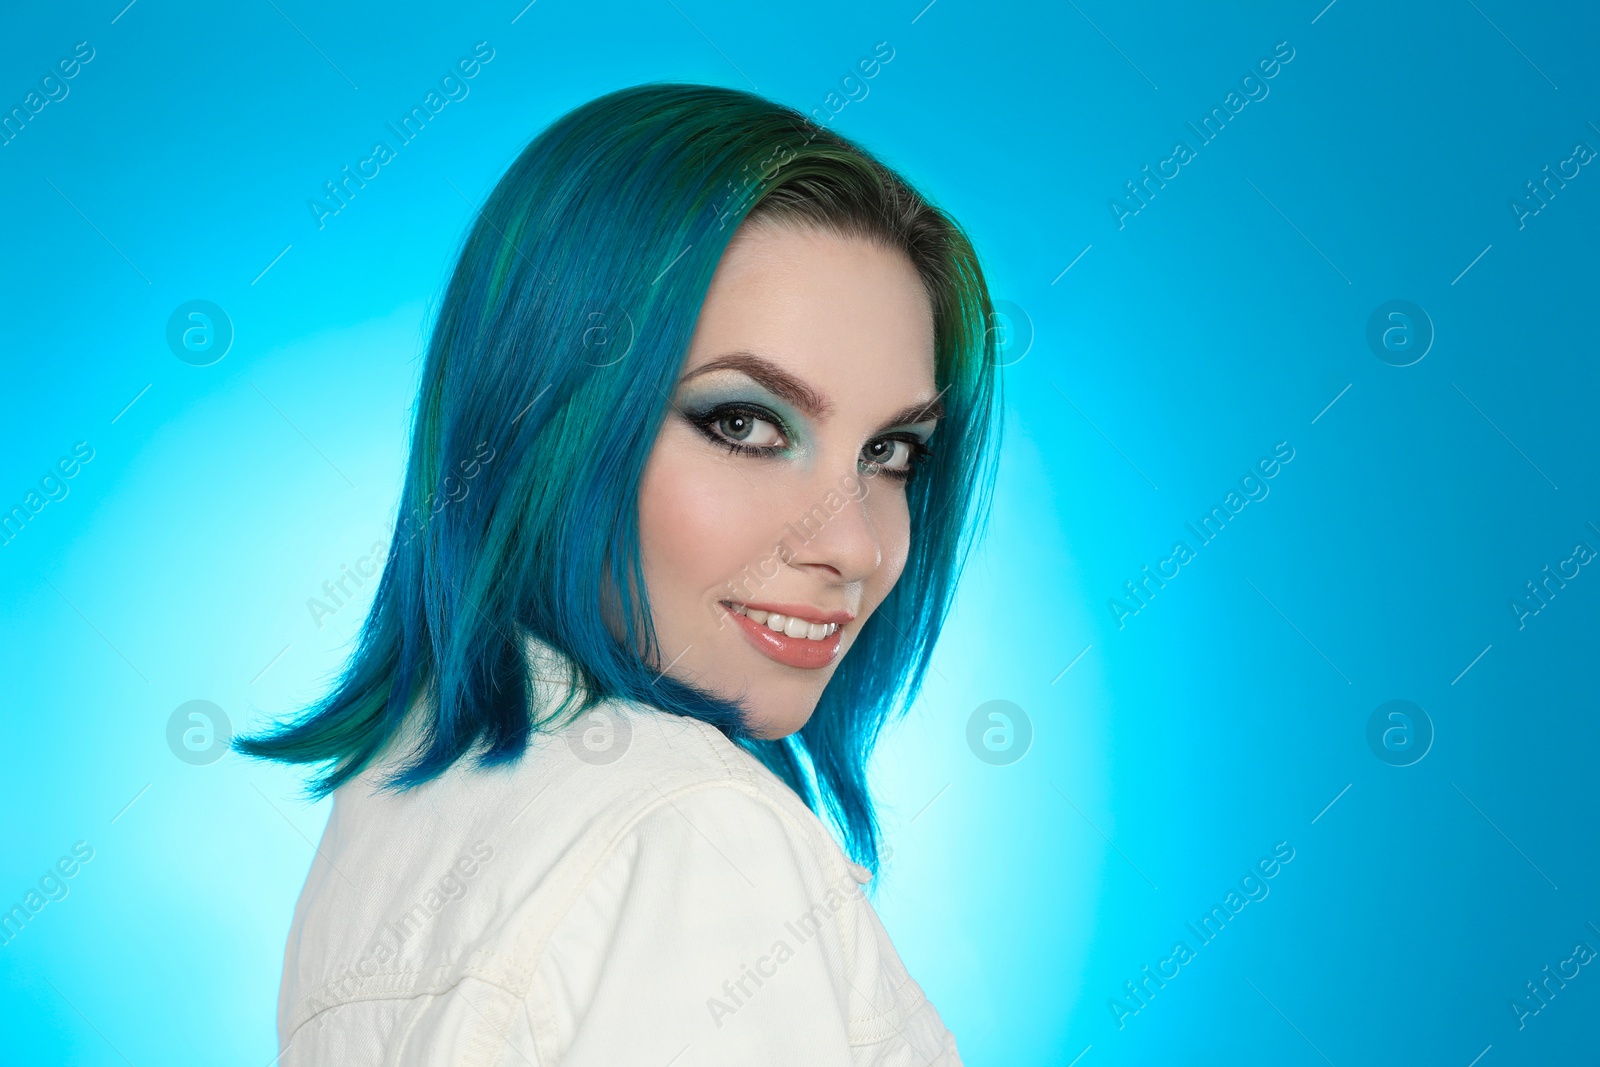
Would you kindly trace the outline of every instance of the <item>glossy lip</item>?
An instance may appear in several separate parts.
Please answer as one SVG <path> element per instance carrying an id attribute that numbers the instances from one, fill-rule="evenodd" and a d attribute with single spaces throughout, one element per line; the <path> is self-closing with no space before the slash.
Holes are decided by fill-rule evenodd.
<path id="1" fill-rule="evenodd" d="M 752 647 L 769 658 L 783 665 L 804 669 L 817 669 L 831 665 L 837 660 L 842 643 L 843 625 L 855 617 L 851 612 L 834 612 L 810 621 L 840 623 L 840 628 L 822 640 L 814 641 L 804 638 L 791 638 L 736 612 L 726 612 L 742 631 Z M 777 611 L 778 609 L 755 605 L 748 605 L 759 610 Z M 797 611 L 792 617 L 808 619 Z M 815 611 L 802 605 L 793 605 L 803 610 Z"/>
<path id="2" fill-rule="evenodd" d="M 744 602 L 725 600 L 719 602 L 725 606 L 731 603 L 738 603 L 747 608 L 781 614 L 810 622 L 847 624 L 857 617 L 855 612 L 843 609 L 832 611 L 823 611 L 812 606 L 795 602 Z"/>

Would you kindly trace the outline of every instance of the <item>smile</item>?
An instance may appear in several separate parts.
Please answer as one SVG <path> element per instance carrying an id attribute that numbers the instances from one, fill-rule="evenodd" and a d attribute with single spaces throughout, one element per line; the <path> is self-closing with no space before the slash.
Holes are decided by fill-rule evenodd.
<path id="1" fill-rule="evenodd" d="M 722 601 L 754 648 L 769 658 L 787 666 L 814 669 L 830 665 L 837 658 L 842 642 L 840 631 L 843 624 L 855 618 L 852 612 L 823 612 L 804 608 L 787 613 L 731 601 Z M 807 616 L 823 615 L 831 618 L 816 618 Z M 799 610 L 807 610 L 807 615 L 799 614 Z"/>
<path id="2" fill-rule="evenodd" d="M 812 622 L 800 617 L 757 609 L 735 602 L 724 602 L 736 613 L 749 618 L 752 622 L 765 625 L 775 633 L 780 633 L 792 638 L 804 638 L 814 641 L 821 640 L 837 631 L 840 624 L 835 622 Z"/>

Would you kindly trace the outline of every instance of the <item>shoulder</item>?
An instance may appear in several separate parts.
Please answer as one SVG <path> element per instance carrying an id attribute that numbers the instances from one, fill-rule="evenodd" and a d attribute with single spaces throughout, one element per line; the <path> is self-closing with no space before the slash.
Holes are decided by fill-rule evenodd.
<path id="1" fill-rule="evenodd" d="M 821 821 L 790 788 L 751 755 L 708 724 L 631 702 L 605 701 L 544 738 L 527 762 L 528 788 L 497 793 L 495 802 L 481 809 L 485 824 L 510 832 L 523 855 L 546 855 L 557 846 L 561 855 L 532 863 L 525 886 L 544 914 L 561 914 L 604 869 L 626 872 L 636 886 L 660 876 L 675 884 L 692 885 L 700 875 L 759 883 L 805 879 L 808 885 L 845 891 L 856 887 L 866 872 L 851 864 Z"/>
<path id="2" fill-rule="evenodd" d="M 809 810 L 801 820 L 759 792 L 725 781 L 699 783 L 650 806 L 563 895 L 536 907 L 538 934 L 520 939 L 513 952 L 532 966 L 522 996 L 528 1041 L 542 1059 L 566 1061 L 575 1046 L 590 1052 L 580 1063 L 666 1061 L 692 1043 L 710 1063 L 791 1062 L 802 1047 L 810 1064 L 857 1063 L 861 1050 L 926 1030 L 919 1040 L 933 1050 L 946 1038 L 919 987 L 907 975 L 845 857 Z"/>

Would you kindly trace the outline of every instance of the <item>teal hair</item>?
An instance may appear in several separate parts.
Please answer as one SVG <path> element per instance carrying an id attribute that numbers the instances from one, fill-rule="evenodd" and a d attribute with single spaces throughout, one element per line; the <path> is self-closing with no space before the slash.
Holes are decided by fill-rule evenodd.
<path id="1" fill-rule="evenodd" d="M 881 728 L 918 693 L 964 560 L 987 512 L 998 439 L 998 392 L 991 301 L 972 245 L 958 225 L 867 152 L 792 109 L 745 91 L 692 84 L 646 84 L 612 92 L 568 112 L 528 144 L 490 194 L 465 239 L 427 348 L 398 520 L 372 608 L 332 691 L 296 718 L 234 743 L 243 754 L 291 762 L 327 764 L 308 788 L 322 797 L 370 766 L 401 734 L 402 722 L 420 699 L 428 710 L 414 747 L 382 784 L 400 790 L 428 781 L 474 749 L 482 766 L 518 759 L 534 732 L 583 713 L 604 697 L 633 700 L 714 724 L 833 821 L 854 859 L 876 871 L 879 835 L 865 770 Z M 945 410 L 929 456 L 907 488 L 912 542 L 902 575 L 837 666 L 813 714 L 798 735 L 772 741 L 749 734 L 740 705 L 661 673 L 641 561 L 637 510 L 640 480 L 688 351 L 697 316 L 724 248 L 747 217 L 799 223 L 876 241 L 907 254 L 927 289 L 934 315 L 936 381 Z M 536 707 L 519 630 L 565 653 L 575 674 L 560 707 Z M 619 642 L 598 607 L 618 590 L 628 590 Z"/>

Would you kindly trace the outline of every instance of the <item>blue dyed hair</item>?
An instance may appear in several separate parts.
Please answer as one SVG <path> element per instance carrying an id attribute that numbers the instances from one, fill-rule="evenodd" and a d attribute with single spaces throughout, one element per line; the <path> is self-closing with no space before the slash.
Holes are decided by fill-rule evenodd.
<path id="1" fill-rule="evenodd" d="M 398 522 L 375 597 L 350 659 L 330 693 L 295 719 L 234 743 L 245 754 L 290 762 L 328 764 L 308 787 L 321 797 L 366 769 L 396 738 L 408 710 L 423 697 L 430 710 L 417 745 L 383 784 L 401 790 L 428 781 L 474 749 L 483 766 L 517 759 L 536 731 L 580 715 L 606 697 L 634 700 L 716 725 L 834 822 L 853 858 L 876 871 L 879 835 L 865 769 L 882 726 L 911 703 L 921 685 L 962 564 L 987 512 L 998 437 L 998 395 L 991 301 L 972 245 L 958 225 L 867 152 L 792 109 L 747 92 L 701 85 L 657 83 L 617 90 L 570 111 L 534 139 L 509 167 L 470 227 L 438 313 L 424 365 Z M 637 506 L 640 480 L 681 371 L 704 297 L 726 244 L 747 217 L 785 221 L 876 241 L 905 253 L 924 282 L 934 314 L 936 381 L 945 409 L 931 455 L 907 488 L 912 538 L 903 574 L 840 661 L 807 725 L 790 737 L 766 741 L 748 733 L 740 705 L 659 673 L 640 554 Z M 575 676 L 561 707 L 536 706 L 520 631 L 565 652 Z M 597 608 L 611 589 L 631 591 L 621 616 L 626 640 L 614 638 Z M 630 324 L 634 335 L 625 356 L 598 341 Z"/>

